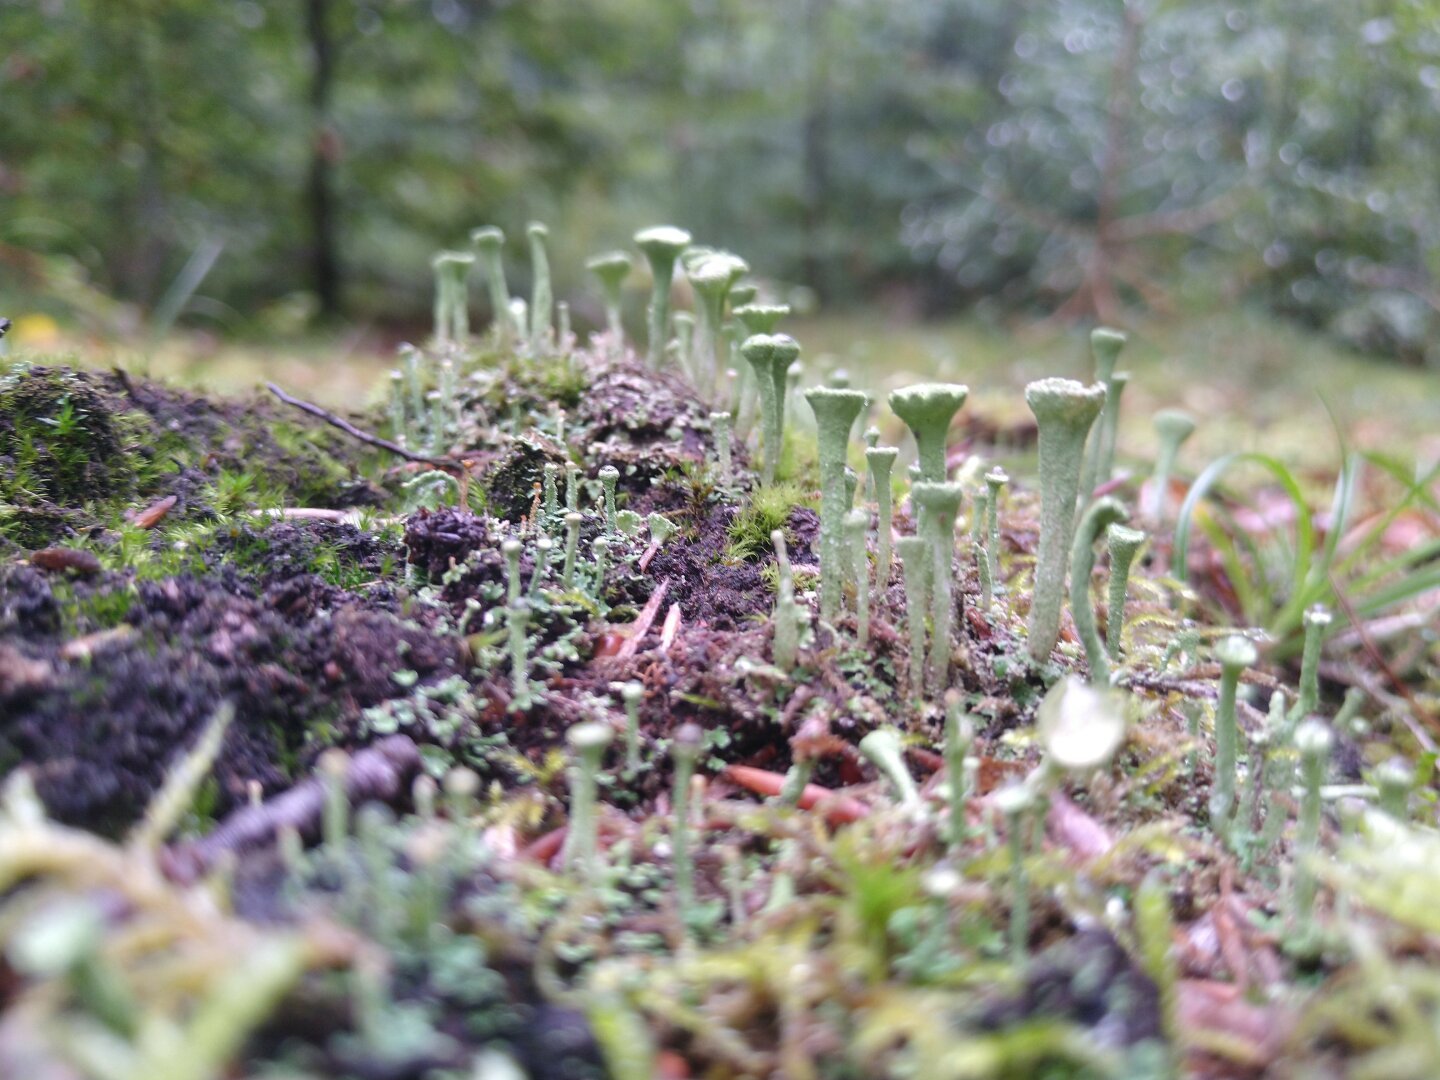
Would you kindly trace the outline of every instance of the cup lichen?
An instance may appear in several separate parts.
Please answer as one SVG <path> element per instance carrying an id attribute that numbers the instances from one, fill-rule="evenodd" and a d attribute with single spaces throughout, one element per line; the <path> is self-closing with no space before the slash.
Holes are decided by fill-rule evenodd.
<path id="1" fill-rule="evenodd" d="M 949 427 L 956 413 L 964 404 L 968 396 L 968 387 L 961 384 L 930 383 L 903 388 L 891 392 L 888 400 L 891 409 L 911 430 L 917 445 L 917 458 L 923 479 L 932 482 L 943 482 L 947 476 L 946 455 Z"/>
<path id="2" fill-rule="evenodd" d="M 1034 661 L 1045 663 L 1058 640 L 1065 587 L 1066 559 L 1070 545 L 1086 438 L 1105 401 L 1106 392 L 1103 384 L 1084 385 L 1069 379 L 1051 378 L 1030 383 L 1025 390 L 1026 402 L 1037 420 L 1041 495 L 1040 533 L 1029 627 L 1028 653 Z"/>
<path id="3" fill-rule="evenodd" d="M 675 263 L 679 255 L 691 242 L 691 235 L 685 230 L 671 226 L 655 226 L 638 231 L 633 239 L 649 264 L 652 282 L 652 293 L 648 311 L 647 361 L 652 369 L 658 369 L 662 364 L 670 319 L 670 292 L 673 281 Z"/>

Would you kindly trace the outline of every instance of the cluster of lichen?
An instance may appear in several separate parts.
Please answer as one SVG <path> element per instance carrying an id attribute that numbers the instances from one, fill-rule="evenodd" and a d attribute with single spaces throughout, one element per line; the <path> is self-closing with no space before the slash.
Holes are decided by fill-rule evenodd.
<path id="1" fill-rule="evenodd" d="M 1183 1042 L 1166 866 L 1214 861 L 1272 887 L 1275 934 L 1312 970 L 1347 948 L 1377 964 L 1373 941 L 1346 942 L 1323 900 L 1331 888 L 1398 907 L 1324 859 L 1326 800 L 1360 799 L 1346 844 L 1383 834 L 1408 851 L 1414 770 L 1387 766 L 1339 796 L 1325 782 L 1336 733 L 1317 716 L 1327 611 L 1310 611 L 1295 704 L 1276 694 L 1262 724 L 1243 705 L 1261 643 L 1248 628 L 1205 643 L 1152 600 L 1168 586 L 1131 575 L 1150 542 L 1111 483 L 1119 410 L 1121 334 L 1096 332 L 1094 384 L 1043 378 L 1025 390 L 1039 429 L 1039 519 L 1025 513 L 1033 485 L 950 450 L 949 430 L 969 391 L 948 382 L 897 389 L 875 424 L 912 432 L 916 461 L 908 487 L 891 475 L 902 449 L 880 445 L 880 426 L 852 439 L 873 399 L 843 378 L 804 391 L 819 436 L 819 573 L 791 558 L 806 492 L 779 468 L 798 344 L 774 331 L 779 308 L 751 303 L 742 262 L 666 227 L 636 237 L 651 274 L 649 362 L 675 356 L 703 396 L 692 431 L 710 445 L 690 473 L 696 500 L 681 522 L 641 513 L 631 460 L 577 440 L 563 408 L 492 410 L 501 397 L 472 402 L 477 373 L 498 354 L 580 390 L 603 365 L 636 365 L 625 340 L 623 286 L 639 263 L 622 251 L 591 260 L 606 310 L 603 332 L 579 348 L 549 283 L 543 228 L 527 232 L 536 285 L 527 303 L 507 295 L 498 229 L 476 230 L 478 260 L 440 259 L 435 340 L 396 378 L 392 436 L 436 461 L 409 479 L 409 496 L 483 539 L 429 581 L 410 570 L 397 604 L 444 607 L 436 631 L 464 640 L 465 672 L 431 680 L 397 671 L 399 694 L 363 711 L 362 736 L 406 733 L 433 750 L 408 795 L 413 815 L 349 805 L 343 756 L 325 758 L 322 840 L 307 853 L 288 832 L 275 844 L 294 911 L 321 912 L 376 942 L 395 966 L 342 962 L 345 1030 L 324 1053 L 381 1070 L 428 1059 L 481 1075 L 507 1075 L 505 1058 L 466 1058 L 434 1004 L 459 1000 L 487 1032 L 507 1014 L 507 972 L 520 955 L 549 998 L 581 1009 L 615 1076 L 657 1075 L 658 1037 L 703 1061 L 710 1075 L 824 1075 L 819 1054 L 858 1075 L 1016 1075 L 1052 1062 L 1117 1075 L 1173 1074 Z M 991 1030 L 983 974 L 1008 957 L 1007 981 L 1057 977 L 1063 953 L 1050 947 L 1065 919 L 1088 923 L 1158 987 L 1164 1048 L 1093 1046 L 1061 1018 Z M 732 634 L 674 623 L 643 658 L 611 649 L 600 681 L 577 680 L 594 639 L 635 627 L 646 554 L 692 542 L 697 521 L 713 518 L 729 530 L 728 560 L 773 562 L 774 611 Z M 0 933 L 32 1004 L 67 1035 L 98 1019 L 118 1062 L 144 1050 L 134 1007 L 104 992 L 119 951 L 91 924 L 55 957 L 27 919 L 0 917 Z M 221 955 L 255 982 L 246 992 L 192 972 L 191 987 L 232 1056 L 279 992 L 321 961 L 306 954 L 262 981 L 239 950 Z M 1079 802 L 1132 824 L 1159 805 L 1196 806 L 1212 833 L 1144 823 L 1104 855 L 1054 851 Z M 13 858 L 37 878 L 81 872 L 42 847 L 71 844 L 13 796 L 0 827 L 0 870 Z M 739 806 L 745 773 L 727 769 L 719 800 L 709 779 L 739 731 L 789 772 L 760 814 Z M 529 440 L 497 492 L 474 492 L 461 455 L 475 446 L 474 408 L 505 441 Z M 1157 425 L 1170 441 L 1139 519 L 1164 543 L 1169 483 L 1186 424 L 1166 416 Z M 471 333 L 462 268 L 482 270 L 495 320 L 483 338 Z M 1179 704 L 1194 715 L 1193 738 L 1126 738 Z M 877 781 L 841 794 L 811 785 L 831 757 Z M 672 688 L 690 665 L 737 693 L 736 704 Z M 227 933 L 225 866 L 208 879 L 204 927 Z M 170 1044 L 213 1059 L 206 1029 L 168 1016 Z M 1148 626 L 1174 633 L 1190 669 L 1173 678 Z M 696 315 L 669 314 L 677 265 L 695 289 Z M 101 845 L 83 849 L 99 866 L 154 873 Z M 1110 572 L 1103 605 L 1093 597 L 1100 540 Z M 1126 771 L 1070 801 L 1123 753 Z M 229 483 L 212 500 L 238 512 L 247 492 Z M 161 889 L 110 921 L 167 904 Z M 1183 791 L 1213 775 L 1208 806 Z M 1213 710 L 1193 690 L 1214 675 Z M 939 763 L 919 754 L 939 731 Z M 746 377 L 724 394 L 727 365 Z M 1140 598 L 1148 624 L 1125 613 Z"/>

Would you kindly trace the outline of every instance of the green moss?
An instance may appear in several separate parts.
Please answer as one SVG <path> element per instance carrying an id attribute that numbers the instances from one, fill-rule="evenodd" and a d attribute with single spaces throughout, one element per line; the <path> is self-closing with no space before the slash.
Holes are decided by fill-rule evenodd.
<path id="1" fill-rule="evenodd" d="M 801 486 L 791 483 L 782 483 L 756 489 L 747 505 L 737 512 L 728 528 L 727 557 L 736 560 L 747 560 L 772 550 L 770 535 L 776 529 L 786 530 L 788 535 L 788 522 L 793 508 L 806 504 L 805 493 Z"/>
<path id="2" fill-rule="evenodd" d="M 96 500 L 107 500 L 130 493 L 136 486 L 133 464 L 120 430 L 101 394 L 81 375 L 63 368 L 40 368 L 22 364 L 11 367 L 0 379 L 0 502 L 30 506 L 47 501 L 73 506 Z"/>

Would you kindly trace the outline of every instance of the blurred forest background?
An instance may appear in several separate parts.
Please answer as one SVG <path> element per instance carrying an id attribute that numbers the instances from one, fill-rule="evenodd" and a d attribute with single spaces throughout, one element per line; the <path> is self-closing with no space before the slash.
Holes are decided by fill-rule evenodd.
<path id="1" fill-rule="evenodd" d="M 224 0 L 0 0 L 0 299 L 95 333 L 135 333 L 177 325 L 245 337 L 293 334 L 333 320 L 397 330 L 423 324 L 429 310 L 429 254 L 489 222 L 511 235 L 516 287 L 524 287 L 523 223 L 549 222 L 560 289 L 587 315 L 583 256 L 625 242 L 637 226 L 672 220 L 831 311 L 879 310 L 908 318 L 966 312 L 985 319 L 1191 314 L 1245 305 L 1405 363 L 1440 363 L 1435 331 L 1440 308 L 1440 4 L 1433 0 L 1031 0 Z"/>

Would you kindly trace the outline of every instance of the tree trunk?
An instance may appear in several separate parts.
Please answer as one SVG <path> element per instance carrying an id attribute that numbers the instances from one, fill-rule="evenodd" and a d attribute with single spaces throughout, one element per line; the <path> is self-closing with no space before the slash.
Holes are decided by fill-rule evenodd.
<path id="1" fill-rule="evenodd" d="M 803 268 L 806 280 L 822 299 L 827 295 L 831 281 L 830 264 L 827 258 L 830 187 L 828 148 L 830 122 L 829 79 L 829 42 L 825 23 L 828 0 L 806 0 L 803 11 L 803 21 L 808 54 L 806 77 L 805 110 L 802 128 L 803 210 L 804 247 Z"/>
<path id="2" fill-rule="evenodd" d="M 311 245 L 309 257 L 313 287 L 322 317 L 334 317 L 342 314 L 342 274 L 339 260 L 334 183 L 335 164 L 339 154 L 339 139 L 330 124 L 330 110 L 335 73 L 336 45 L 329 22 L 331 0 L 306 0 L 306 26 L 312 60 L 309 102 L 312 114 L 311 153 L 306 199 Z"/>

